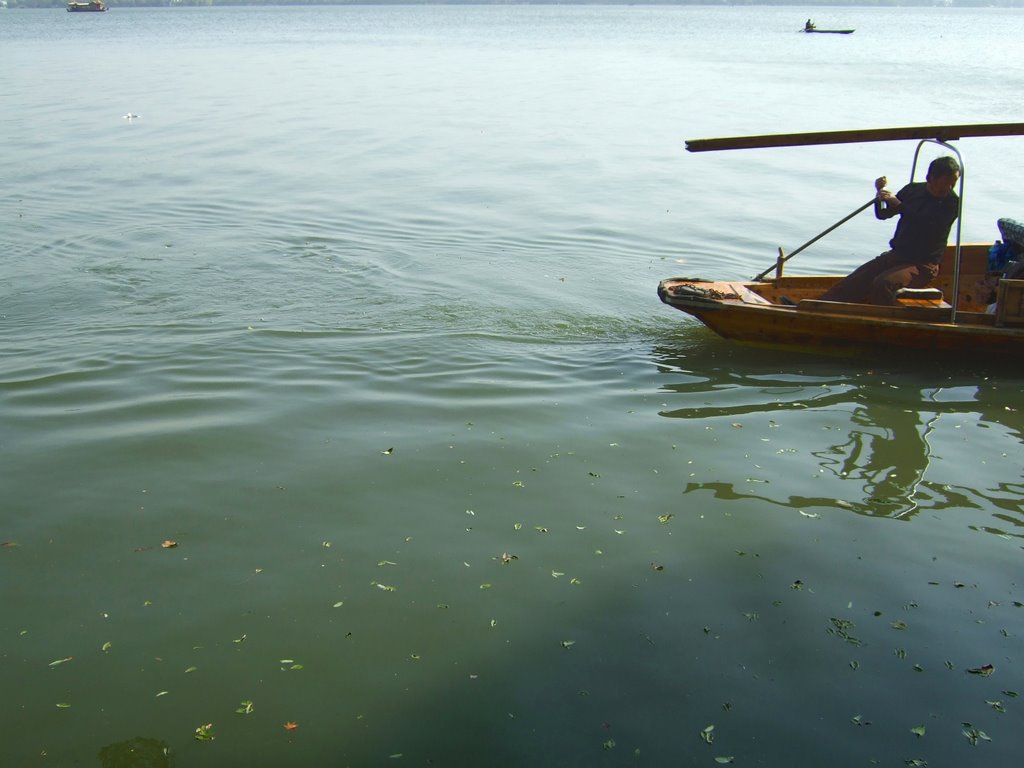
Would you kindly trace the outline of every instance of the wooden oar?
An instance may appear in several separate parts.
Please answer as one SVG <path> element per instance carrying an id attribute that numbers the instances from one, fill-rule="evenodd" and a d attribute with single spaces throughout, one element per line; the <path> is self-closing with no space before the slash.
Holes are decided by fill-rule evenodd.
<path id="1" fill-rule="evenodd" d="M 767 274 L 773 270 L 779 270 L 781 275 L 781 265 L 820 239 L 875 203 L 876 198 L 874 196 L 872 199 L 814 237 L 787 255 L 783 255 L 783 251 L 780 247 L 779 251 L 780 255 L 775 264 L 753 278 L 753 282 L 758 282 L 764 279 Z"/>

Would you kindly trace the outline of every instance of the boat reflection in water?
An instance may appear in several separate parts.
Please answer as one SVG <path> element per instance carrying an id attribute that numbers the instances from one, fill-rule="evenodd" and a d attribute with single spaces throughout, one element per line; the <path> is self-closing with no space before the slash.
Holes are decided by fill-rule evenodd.
<path id="1" fill-rule="evenodd" d="M 716 361 L 702 360 L 707 350 L 693 349 L 681 358 L 678 350 L 655 349 L 655 363 L 668 379 L 661 392 L 679 396 L 658 414 L 668 418 L 699 422 L 704 431 L 693 443 L 702 449 L 682 493 L 710 492 L 722 500 L 758 500 L 816 516 L 816 510 L 839 509 L 873 517 L 911 519 L 923 510 L 982 510 L 979 527 L 994 533 L 1024 538 L 1024 473 L 1014 457 L 1024 442 L 1024 415 L 1017 405 L 1024 400 L 1024 380 L 1015 379 L 999 383 L 934 371 L 852 371 L 835 364 L 787 359 L 793 365 L 783 373 L 771 353 L 733 355 L 728 342 L 713 340 Z M 943 386 L 926 385 L 931 381 L 943 381 Z"/>

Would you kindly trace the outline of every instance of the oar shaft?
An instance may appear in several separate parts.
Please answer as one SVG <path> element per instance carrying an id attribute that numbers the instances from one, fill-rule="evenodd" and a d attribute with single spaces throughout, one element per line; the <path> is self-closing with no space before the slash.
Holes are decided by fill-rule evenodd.
<path id="1" fill-rule="evenodd" d="M 875 197 L 806 242 L 791 252 L 776 263 L 755 277 L 754 281 L 760 281 L 770 272 L 774 269 L 777 269 L 779 264 L 789 260 L 799 253 L 860 213 L 875 203 Z"/>

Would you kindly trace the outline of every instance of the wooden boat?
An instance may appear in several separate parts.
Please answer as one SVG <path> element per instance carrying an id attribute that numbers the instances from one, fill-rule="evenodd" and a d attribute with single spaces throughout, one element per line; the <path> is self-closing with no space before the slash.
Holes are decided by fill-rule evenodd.
<path id="1" fill-rule="evenodd" d="M 801 31 L 806 33 L 831 34 L 843 34 L 841 35 L 851 34 L 856 30 L 852 29 L 839 29 L 835 30 L 812 28 L 806 28 Z"/>
<path id="2" fill-rule="evenodd" d="M 783 266 L 787 260 L 874 202 L 870 202 L 786 256 L 780 247 L 775 265 L 750 281 L 717 281 L 682 277 L 662 280 L 657 288 L 661 301 L 694 317 L 721 336 L 743 342 L 831 353 L 894 351 L 927 351 L 1024 359 L 1024 280 L 1008 280 L 988 271 L 988 244 L 960 244 L 960 217 L 956 219 L 956 244 L 947 246 L 938 277 L 928 289 L 900 291 L 896 307 L 825 301 L 819 299 L 842 275 L 785 276 Z M 936 143 L 961 156 L 948 142 L 966 136 L 1001 136 L 1024 135 L 1024 123 L 1011 124 L 942 126 L 741 137 L 687 141 L 687 150 L 696 151 L 918 139 L 918 154 L 925 143 Z M 960 178 L 960 198 L 962 206 L 964 178 Z"/>
<path id="3" fill-rule="evenodd" d="M 68 2 L 67 7 L 67 12 L 106 12 L 108 9 L 103 0 L 92 0 L 89 2 Z"/>

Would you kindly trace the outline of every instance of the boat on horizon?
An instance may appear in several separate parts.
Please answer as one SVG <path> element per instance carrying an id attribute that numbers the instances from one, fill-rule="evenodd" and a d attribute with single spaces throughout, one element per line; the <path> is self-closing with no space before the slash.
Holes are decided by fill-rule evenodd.
<path id="1" fill-rule="evenodd" d="M 785 276 L 783 263 L 873 203 L 874 199 L 789 254 L 779 248 L 775 264 L 748 282 L 681 277 L 660 280 L 657 293 L 662 302 L 690 315 L 721 336 L 738 342 L 834 354 L 933 352 L 975 357 L 982 355 L 994 360 L 1024 360 L 1024 280 L 1007 278 L 989 268 L 990 243 L 961 244 L 960 239 L 963 199 L 963 178 L 961 174 L 959 196 L 961 211 L 956 220 L 956 243 L 946 246 L 939 273 L 928 288 L 900 291 L 895 306 L 825 301 L 819 297 L 846 275 Z M 910 179 L 913 183 L 920 150 L 925 144 L 937 144 L 960 157 L 959 151 L 948 142 L 964 137 L 1024 135 L 1024 123 L 876 129 L 692 140 L 687 142 L 688 151 L 701 151 L 918 139 Z"/>
<path id="2" fill-rule="evenodd" d="M 834 34 L 851 34 L 856 30 L 852 29 L 818 29 L 811 19 L 808 19 L 803 27 L 800 31 L 807 33 Z"/>
<path id="3" fill-rule="evenodd" d="M 73 1 L 67 3 L 67 12 L 105 12 L 109 9 L 102 0 L 91 0 L 87 2 L 77 2 Z"/>

